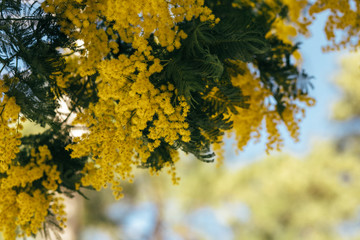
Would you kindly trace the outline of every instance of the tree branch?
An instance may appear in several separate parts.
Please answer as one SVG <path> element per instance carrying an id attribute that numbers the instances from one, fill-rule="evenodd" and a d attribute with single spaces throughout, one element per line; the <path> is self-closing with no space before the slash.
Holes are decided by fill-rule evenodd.
<path id="1" fill-rule="evenodd" d="M 39 21 L 45 19 L 43 18 L 27 17 L 16 18 L 12 18 L 8 17 L 6 18 L 0 18 L 0 21 Z"/>

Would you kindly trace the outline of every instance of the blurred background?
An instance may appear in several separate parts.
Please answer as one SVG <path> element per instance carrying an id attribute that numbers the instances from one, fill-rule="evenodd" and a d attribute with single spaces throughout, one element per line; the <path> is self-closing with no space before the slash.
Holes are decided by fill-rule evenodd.
<path id="1" fill-rule="evenodd" d="M 280 152 L 272 152 L 268 157 L 265 153 L 265 142 L 252 143 L 242 152 L 235 152 L 231 135 L 227 140 L 225 148 L 225 161 L 220 167 L 213 163 L 203 163 L 188 155 L 182 154 L 181 159 L 177 164 L 177 173 L 181 180 L 179 186 L 172 185 L 170 177 L 167 173 L 157 176 L 149 176 L 148 171 L 139 168 L 134 183 L 124 184 L 124 198 L 119 201 L 115 201 L 110 190 L 106 189 L 100 192 L 84 192 L 92 200 L 87 200 L 80 196 L 67 200 L 68 226 L 63 235 L 64 240 L 137 240 L 164 239 L 168 240 L 207 239 L 283 240 L 296 239 L 360 239 L 360 137 L 360 54 L 347 52 L 323 53 L 320 48 L 327 43 L 323 32 L 326 14 L 322 14 L 311 27 L 312 37 L 300 40 L 303 59 L 302 66 L 313 78 L 314 88 L 311 95 L 316 98 L 318 104 L 307 110 L 307 115 L 301 126 L 300 142 L 295 143 L 287 136 L 284 149 Z M 24 134 L 41 130 L 27 122 Z M 283 135 L 287 134 L 284 128 Z"/>

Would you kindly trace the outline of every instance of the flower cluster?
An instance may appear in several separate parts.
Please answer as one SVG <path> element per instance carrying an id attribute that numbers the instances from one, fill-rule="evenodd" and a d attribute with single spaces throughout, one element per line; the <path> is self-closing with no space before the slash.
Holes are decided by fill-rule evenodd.
<path id="1" fill-rule="evenodd" d="M 295 36 L 299 33 L 306 36 L 309 36 L 309 32 L 308 28 L 315 18 L 317 14 L 327 11 L 331 14 L 327 17 L 326 25 L 324 29 L 326 36 L 330 43 L 330 44 L 322 49 L 326 51 L 337 50 L 347 47 L 356 48 L 360 45 L 360 35 L 359 37 L 360 28 L 357 22 L 357 17 L 360 13 L 360 5 L 357 1 L 319 0 L 310 3 L 306 0 L 282 0 L 280 6 L 278 1 L 266 0 L 265 3 L 272 8 L 272 12 L 269 12 L 267 8 L 264 14 L 273 14 L 274 19 L 276 14 L 280 13 L 282 7 L 286 6 L 288 14 L 286 18 L 276 18 L 272 25 L 272 29 L 268 34 L 268 36 L 274 34 L 286 43 L 292 43 Z M 252 0 L 248 0 L 243 3 L 253 7 L 258 3 L 264 1 Z M 297 55 L 300 59 L 300 55 L 297 52 Z"/>
<path id="2" fill-rule="evenodd" d="M 95 105 L 91 105 L 85 113 L 79 115 L 74 123 L 86 125 L 89 129 L 89 133 L 85 134 L 79 139 L 75 139 L 77 143 L 68 147 L 72 150 L 72 157 L 76 158 L 91 155 L 92 159 L 87 163 L 83 172 L 82 184 L 86 186 L 90 185 L 99 190 L 110 182 L 113 186 L 119 185 L 120 180 L 133 178 L 132 171 L 134 167 L 146 161 L 154 150 L 163 141 L 171 145 L 180 138 L 184 141 L 189 141 L 190 132 L 187 129 L 188 125 L 185 120 L 189 108 L 188 104 L 180 99 L 178 107 L 173 107 L 170 101 L 174 94 L 174 88 L 172 85 L 164 86 L 159 89 L 155 89 L 146 79 L 138 79 L 144 83 L 137 85 L 129 83 L 122 88 L 118 88 L 118 96 L 107 100 L 101 100 Z M 147 139 L 143 138 L 143 131 L 147 129 Z M 153 122 L 152 126 L 148 127 L 148 122 Z M 147 84 L 150 90 L 146 90 Z M 115 191 L 114 194 L 119 195 Z"/>
<path id="3" fill-rule="evenodd" d="M 211 10 L 203 6 L 204 0 L 191 0 L 183 1 L 175 0 L 167 1 L 159 0 L 153 1 L 139 0 L 130 2 L 124 0 L 120 1 L 104 0 L 91 1 L 67 0 L 45 0 L 42 5 L 45 11 L 56 15 L 63 20 L 60 23 L 65 34 L 84 42 L 84 51 L 79 65 L 78 72 L 81 76 L 87 76 L 95 73 L 97 64 L 103 60 L 110 53 L 117 54 L 119 51 L 119 44 L 120 40 L 133 45 L 131 46 L 150 61 L 154 58 L 151 53 L 152 49 L 147 40 L 152 33 L 160 45 L 170 51 L 181 46 L 180 40 L 187 37 L 186 33 L 178 29 L 177 23 L 195 18 L 199 18 L 203 21 L 216 21 L 214 15 L 211 14 Z"/>
<path id="4" fill-rule="evenodd" d="M 21 143 L 20 139 L 21 135 L 17 130 L 18 127 L 21 128 L 21 124 L 19 123 L 19 119 L 20 107 L 17 105 L 14 97 L 8 97 L 5 93 L 10 89 L 4 84 L 4 80 L 0 80 L 0 174 L 7 171 L 9 165 L 16 156 L 19 151 L 19 146 Z"/>
<path id="5" fill-rule="evenodd" d="M 334 50 L 338 50 L 341 48 L 350 47 L 356 49 L 360 44 L 360 27 L 358 23 L 358 17 L 360 13 L 360 4 L 358 1 L 354 1 L 346 0 L 348 1 L 326 0 L 318 0 L 309 8 L 309 13 L 314 19 L 316 14 L 329 10 L 329 15 L 324 29 L 328 40 L 330 41 L 330 45 L 324 48 L 325 51 Z M 339 36 L 335 33 L 341 31 L 343 33 Z"/>
<path id="6" fill-rule="evenodd" d="M 43 224 L 48 216 L 56 214 L 58 218 L 59 223 L 63 228 L 66 220 L 64 210 L 64 206 L 61 202 L 61 197 L 56 197 L 53 195 L 59 184 L 61 183 L 60 174 L 57 170 L 57 166 L 51 163 L 52 156 L 51 153 L 46 145 L 40 147 L 36 150 L 32 148 L 30 162 L 22 165 L 18 163 L 9 164 L 6 171 L 1 173 L 0 182 L 0 189 L 4 197 L 0 199 L 0 229 L 5 239 L 14 239 L 18 236 L 30 236 L 37 233 L 43 226 Z"/>
<path id="7" fill-rule="evenodd" d="M 167 161 L 164 160 L 166 159 L 159 159 L 160 162 L 164 162 L 164 167 L 168 168 L 167 173 L 171 176 L 172 182 L 174 185 L 178 185 L 180 180 L 180 176 L 179 178 L 176 173 L 176 168 L 175 163 L 177 163 L 180 159 L 179 153 L 177 150 L 171 149 L 170 154 L 173 164 L 171 164 Z M 152 176 L 157 175 L 155 176 L 159 176 L 159 172 L 157 169 L 150 167 L 149 170 L 150 175 Z"/>
<path id="8" fill-rule="evenodd" d="M 69 58 L 65 73 L 56 79 L 61 88 L 65 88 L 74 75 L 81 75 L 81 81 L 97 72 L 97 85 L 99 101 L 78 115 L 74 124 L 81 124 L 88 127 L 89 132 L 76 140 L 74 144 L 67 147 L 72 150 L 72 157 L 92 156 L 83 170 L 82 184 L 86 186 L 90 185 L 98 190 L 110 183 L 117 197 L 122 196 L 118 191 L 120 180 L 127 179 L 131 181 L 133 177 L 132 168 L 137 165 L 146 162 L 154 150 L 159 147 L 162 142 L 172 145 L 178 140 L 186 142 L 190 141 L 190 132 L 185 121 L 190 107 L 183 97 L 177 96 L 175 86 L 169 83 L 156 88 L 149 79 L 153 74 L 161 72 L 163 67 L 159 59 L 152 55 L 153 50 L 148 41 L 152 33 L 158 45 L 170 52 L 181 47 L 181 39 L 186 39 L 187 34 L 178 28 L 177 23 L 197 18 L 203 21 L 216 21 L 210 10 L 204 6 L 204 0 L 190 0 L 184 1 L 174 0 L 168 1 L 158 0 L 154 1 L 138 0 L 134 2 L 102 0 L 97 1 L 55 0 L 47 0 L 42 4 L 45 11 L 55 14 L 62 20 L 60 23 L 65 34 L 83 41 L 84 51 L 76 57 Z M 131 54 L 118 54 L 121 42 L 129 43 L 135 51 Z M 173 177 L 175 183 L 177 178 Z"/>
<path id="9" fill-rule="evenodd" d="M 243 149 L 251 139 L 259 139 L 261 135 L 263 124 L 264 123 L 268 134 L 267 141 L 267 152 L 274 149 L 280 149 L 283 143 L 283 140 L 279 131 L 279 127 L 284 124 L 288 130 L 292 138 L 297 142 L 299 135 L 299 124 L 305 115 L 305 108 L 301 105 L 312 106 L 315 102 L 310 96 L 301 95 L 296 99 L 285 98 L 282 100 L 286 103 L 286 107 L 280 116 L 276 109 L 275 103 L 271 99 L 272 94 L 270 90 L 264 86 L 264 85 L 256 75 L 257 74 L 251 72 L 244 63 L 237 63 L 245 70 L 244 74 L 233 77 L 232 82 L 235 86 L 239 86 L 242 90 L 244 95 L 250 96 L 249 105 L 249 109 L 238 108 L 239 113 L 230 115 L 233 122 L 233 129 L 237 143 L 238 150 L 243 150 Z"/>

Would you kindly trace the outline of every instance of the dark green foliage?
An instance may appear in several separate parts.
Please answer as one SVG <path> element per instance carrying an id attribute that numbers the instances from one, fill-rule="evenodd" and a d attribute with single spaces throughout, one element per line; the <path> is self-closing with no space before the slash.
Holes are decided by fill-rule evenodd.
<path id="1" fill-rule="evenodd" d="M 13 15 L 17 13 L 21 10 L 22 6 L 21 5 L 21 0 L 2 0 L 0 3 L 1 16 L 2 18 L 6 18 Z"/>
<path id="2" fill-rule="evenodd" d="M 75 192 L 76 192 L 84 196 L 82 192 L 76 189 L 76 184 L 78 184 L 82 176 L 81 172 L 87 159 L 88 158 L 76 159 L 70 157 L 70 152 L 64 149 L 66 146 L 72 142 L 67 129 L 53 126 L 54 127 L 40 134 L 31 135 L 21 138 L 22 143 L 20 152 L 17 155 L 15 160 L 14 166 L 18 165 L 23 166 L 27 165 L 30 161 L 31 157 L 31 150 L 37 151 L 38 147 L 46 145 L 50 151 L 53 159 L 46 160 L 46 164 L 52 166 L 56 166 L 56 168 L 60 173 L 61 182 L 56 190 L 57 193 L 62 193 L 69 197 L 73 197 Z M 55 216 L 50 210 L 48 216 L 47 216 L 43 226 L 42 233 L 46 239 L 50 239 L 50 230 L 56 239 L 61 239 L 59 233 L 63 231 L 63 230 Z M 33 192 L 32 190 L 38 190 L 42 191 L 46 194 L 49 194 L 48 189 L 43 186 L 42 182 L 48 180 L 46 175 L 38 179 L 33 182 L 21 187 L 15 187 L 15 190 L 19 192 Z M 0 178 L 7 178 L 6 174 L 2 174 Z"/>
<path id="3" fill-rule="evenodd" d="M 197 20 L 180 24 L 179 28 L 189 35 L 182 43 L 182 48 L 171 53 L 165 52 L 153 42 L 153 55 L 167 63 L 162 73 L 158 74 L 151 79 L 156 87 L 168 82 L 173 83 L 178 91 L 178 96 L 184 96 L 191 106 L 190 112 L 187 119 L 191 133 L 191 141 L 187 143 L 179 140 L 173 147 L 181 149 L 186 152 L 194 155 L 202 161 L 213 161 L 215 154 L 210 150 L 211 143 L 218 142 L 225 131 L 232 129 L 232 122 L 223 114 L 237 113 L 236 107 L 244 108 L 248 107 L 247 100 L 249 96 L 244 96 L 239 88 L 232 85 L 230 75 L 232 63 L 228 59 L 252 62 L 257 54 L 265 54 L 268 50 L 268 44 L 264 37 L 266 33 L 263 28 L 259 28 L 252 20 L 251 16 L 244 10 L 217 6 L 217 9 L 223 9 L 220 15 L 224 15 L 219 24 L 213 26 L 206 22 L 201 22 Z M 158 156 L 163 160 L 169 159 L 164 152 L 156 149 L 148 165 L 159 169 L 157 161 L 152 160 Z M 214 87 L 219 88 L 213 95 L 209 94 Z"/>
<path id="4" fill-rule="evenodd" d="M 196 69 L 192 64 L 192 63 L 178 57 L 176 57 L 169 62 L 164 69 L 163 76 L 164 81 L 169 80 L 173 83 L 178 91 L 178 96 L 184 96 L 186 100 L 190 103 L 194 100 L 193 96 L 193 92 L 203 92 L 207 83 L 201 78 L 202 72 L 200 69 Z"/>
<path id="5" fill-rule="evenodd" d="M 96 83 L 95 83 L 97 75 L 98 74 L 95 74 L 91 76 L 86 78 L 84 83 L 82 80 L 81 76 L 77 75 L 78 76 L 71 77 L 68 85 L 64 90 L 67 94 L 67 96 L 70 100 L 67 104 L 71 112 L 78 111 L 80 112 L 82 108 L 86 108 L 88 107 L 90 103 L 94 103 L 98 101 L 97 90 Z"/>
<path id="6" fill-rule="evenodd" d="M 160 146 L 155 150 L 157 151 L 152 152 L 151 156 L 148 158 L 146 162 L 141 165 L 141 167 L 146 168 L 152 167 L 157 170 L 163 169 L 162 168 L 165 162 L 171 162 L 169 163 L 173 164 L 172 158 L 171 158 L 169 146 L 164 142 L 161 142 Z"/>
<path id="7" fill-rule="evenodd" d="M 47 124 L 52 125 L 56 114 L 55 109 L 59 106 L 51 89 L 56 89 L 55 76 L 64 69 L 64 60 L 57 48 L 71 46 L 71 41 L 62 32 L 52 16 L 44 13 L 39 4 L 35 1 L 32 5 L 18 1 L 2 1 L 0 5 L 0 11 L 1 15 L 0 22 L 0 55 L 1 69 L 0 74 L 6 74 L 5 81 L 10 88 L 8 95 L 15 96 L 17 104 L 22 108 L 22 114 L 29 119 L 43 125 Z"/>
<path id="8" fill-rule="evenodd" d="M 216 37 L 210 45 L 210 50 L 217 55 L 223 61 L 227 59 L 240 60 L 246 62 L 251 62 L 253 59 L 255 54 L 261 54 L 267 52 L 269 48 L 268 44 L 264 37 L 266 33 L 269 29 L 267 29 L 257 21 L 259 19 L 254 19 L 249 10 L 244 10 L 236 8 L 225 8 L 224 6 L 222 15 L 225 15 L 220 19 L 222 19 L 214 28 Z"/>
<path id="9" fill-rule="evenodd" d="M 257 55 L 256 59 L 256 63 L 259 70 L 260 78 L 264 85 L 273 92 L 273 96 L 277 103 L 277 111 L 281 114 L 286 107 L 282 99 L 286 96 L 291 99 L 295 99 L 300 94 L 307 94 L 309 86 L 313 86 L 308 82 L 309 78 L 305 72 L 300 72 L 298 68 L 291 63 L 291 57 L 294 51 L 298 49 L 299 44 L 294 46 L 284 43 L 275 37 L 271 37 L 268 42 L 272 45 L 271 50 L 264 54 Z M 285 91 L 279 91 L 282 87 Z"/>
<path id="10" fill-rule="evenodd" d="M 40 134 L 26 136 L 21 139 L 22 143 L 22 148 L 16 159 L 16 161 L 20 163 L 20 165 L 26 165 L 30 159 L 30 155 L 31 149 L 36 149 L 40 146 L 46 145 L 50 151 L 53 158 L 50 163 L 57 166 L 57 169 L 60 173 L 60 177 L 62 182 L 59 186 L 58 192 L 68 189 L 69 190 L 75 191 L 75 184 L 79 183 L 81 176 L 80 172 L 83 168 L 87 158 L 78 159 L 74 159 L 70 157 L 70 152 L 65 149 L 67 145 L 72 143 L 71 137 L 69 135 L 69 130 L 65 128 L 58 127 L 54 127 Z M 41 183 L 42 179 L 37 181 L 39 185 L 33 184 L 37 188 L 41 188 Z"/>
<path id="11" fill-rule="evenodd" d="M 207 97 L 207 107 L 212 114 L 222 113 L 226 113 L 230 112 L 235 114 L 239 113 L 235 107 L 248 108 L 249 105 L 245 102 L 248 98 L 248 96 L 243 96 L 241 92 L 241 89 L 237 88 L 235 88 L 231 85 L 227 85 L 221 85 L 219 89 L 214 94 L 214 96 L 211 95 Z"/>
<path id="12" fill-rule="evenodd" d="M 172 83 L 177 91 L 171 102 L 175 105 L 179 103 L 178 97 L 184 97 L 191 107 L 186 120 L 189 125 L 191 141 L 185 142 L 178 140 L 170 146 L 164 139 L 142 166 L 160 170 L 167 161 L 173 164 L 170 153 L 170 149 L 180 149 L 195 156 L 200 160 L 208 162 L 213 161 L 215 155 L 211 150 L 211 144 L 220 141 L 225 131 L 231 130 L 233 124 L 229 115 L 238 113 L 238 108 L 247 108 L 249 96 L 244 96 L 241 89 L 232 84 L 231 77 L 245 72 L 234 61 L 245 62 L 258 73 L 264 85 L 272 91 L 280 115 L 284 109 L 283 97 L 296 98 L 298 94 L 306 94 L 308 85 L 300 83 L 301 79 L 307 80 L 308 76 L 291 63 L 291 56 L 298 47 L 283 43 L 276 36 L 266 39 L 265 35 L 269 32 L 271 23 L 276 20 L 267 13 L 271 8 L 264 3 L 256 3 L 256 8 L 250 8 L 241 1 L 223 0 L 224 1 L 208 0 L 204 2 L 221 21 L 217 24 L 201 21 L 196 19 L 178 24 L 179 30 L 183 30 L 188 36 L 175 51 L 169 52 L 158 44 L 153 35 L 148 40 L 151 47 L 153 56 L 160 59 L 164 67 L 162 72 L 151 75 L 150 80 L 156 88 Z M 0 72 L 10 89 L 7 95 L 15 97 L 22 110 L 22 114 L 31 120 L 42 125 L 49 125 L 51 129 L 41 134 L 24 137 L 22 149 L 17 160 L 22 164 L 29 160 L 30 149 L 47 144 L 54 157 L 53 161 L 61 172 L 62 188 L 73 191 L 81 176 L 79 172 L 84 165 L 85 159 L 72 159 L 64 147 L 72 141 L 65 122 L 56 117 L 57 101 L 63 94 L 56 84 L 56 74 L 62 73 L 70 78 L 69 84 L 65 89 L 71 111 L 79 111 L 98 101 L 96 81 L 98 74 L 85 78 L 65 72 L 65 63 L 59 49 L 69 48 L 75 51 L 84 51 L 75 47 L 74 40 L 70 39 L 61 32 L 56 17 L 43 13 L 38 2 L 31 5 L 23 1 L 0 1 L 0 61 L 1 65 Z M 111 52 L 105 59 L 117 58 L 121 54 L 130 55 L 136 50 L 130 45 L 118 39 L 119 53 Z M 147 136 L 153 123 L 151 120 L 143 131 L 142 139 L 144 143 L 153 142 Z M 279 2 L 277 17 L 286 17 L 288 9 Z M 97 24 L 98 28 L 111 28 L 112 24 L 102 20 Z M 231 5 L 238 2 L 239 7 L 235 8 Z M 280 92 L 280 88 L 285 89 L 285 93 Z M 158 118 L 155 114 L 153 121 Z"/>

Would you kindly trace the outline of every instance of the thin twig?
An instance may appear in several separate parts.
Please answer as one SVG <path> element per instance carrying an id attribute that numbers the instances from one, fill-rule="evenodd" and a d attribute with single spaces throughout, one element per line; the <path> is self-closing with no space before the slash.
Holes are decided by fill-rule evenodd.
<path id="1" fill-rule="evenodd" d="M 31 20 L 40 21 L 44 19 L 45 18 L 38 18 L 30 17 L 14 18 L 6 17 L 8 18 L 0 18 L 0 21 L 33 21 Z"/>

